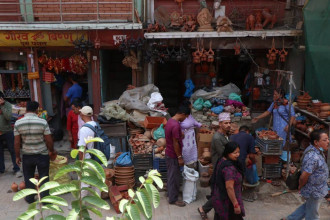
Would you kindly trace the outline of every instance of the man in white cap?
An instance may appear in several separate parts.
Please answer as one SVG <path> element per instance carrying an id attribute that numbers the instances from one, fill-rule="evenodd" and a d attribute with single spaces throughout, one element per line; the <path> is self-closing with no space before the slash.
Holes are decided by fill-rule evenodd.
<path id="1" fill-rule="evenodd" d="M 95 134 L 94 131 L 89 128 L 85 126 L 84 126 L 79 130 L 78 137 L 78 146 L 85 146 L 89 149 L 93 149 L 94 145 L 94 143 L 92 142 L 87 144 L 87 147 L 86 145 L 85 138 L 91 137 L 93 138 Z M 85 106 L 79 110 L 80 112 L 81 119 L 87 124 L 89 124 L 93 126 L 94 127 L 97 125 L 95 121 L 92 120 L 93 113 L 93 109 L 89 106 Z M 85 158 L 90 159 L 91 157 L 88 153 L 87 155 L 86 153 Z M 82 153 L 79 153 L 79 159 L 82 159 Z"/>
<path id="2" fill-rule="evenodd" d="M 219 127 L 218 131 L 214 134 L 212 139 L 211 146 L 212 163 L 214 168 L 216 163 L 219 158 L 221 158 L 224 151 L 225 146 L 228 142 L 228 132 L 229 134 L 231 128 L 231 124 L 230 113 L 224 112 L 219 114 Z M 204 206 L 198 208 L 198 212 L 200 213 L 202 220 L 207 220 L 207 213 L 212 210 L 213 206 L 211 198 L 203 205 Z"/>

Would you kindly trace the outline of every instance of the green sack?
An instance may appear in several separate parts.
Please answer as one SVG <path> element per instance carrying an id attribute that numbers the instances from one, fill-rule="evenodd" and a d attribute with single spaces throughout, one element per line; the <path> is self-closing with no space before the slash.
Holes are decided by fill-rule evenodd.
<path id="1" fill-rule="evenodd" d="M 211 108 L 212 106 L 211 102 L 208 100 L 204 102 L 203 107 L 207 108 Z"/>
<path id="2" fill-rule="evenodd" d="M 241 96 L 235 93 L 230 93 L 229 97 L 227 98 L 230 100 L 239 101 L 237 102 L 242 102 L 241 97 Z"/>
<path id="3" fill-rule="evenodd" d="M 163 127 L 165 125 L 161 124 L 159 128 L 156 129 L 153 133 L 153 137 L 156 141 L 157 140 L 160 138 L 165 138 L 165 131 Z"/>
<path id="4" fill-rule="evenodd" d="M 195 102 L 194 101 L 193 108 L 199 111 L 200 110 L 202 110 L 204 102 L 202 98 L 198 98 Z"/>

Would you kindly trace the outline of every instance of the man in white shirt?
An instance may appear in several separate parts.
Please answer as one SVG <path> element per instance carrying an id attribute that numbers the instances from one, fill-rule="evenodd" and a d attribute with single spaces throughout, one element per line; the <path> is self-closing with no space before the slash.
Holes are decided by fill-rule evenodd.
<path id="1" fill-rule="evenodd" d="M 86 123 L 84 124 L 89 124 L 93 126 L 94 127 L 96 126 L 96 122 L 92 120 L 93 113 L 93 109 L 89 106 L 84 106 L 83 108 L 79 110 L 81 119 Z M 89 128 L 84 126 L 79 130 L 78 137 L 78 146 L 86 146 L 85 138 L 86 140 L 88 137 L 92 137 L 92 139 L 95 135 L 94 131 L 93 131 Z M 94 143 L 92 142 L 87 144 L 87 149 L 93 149 L 94 147 Z M 91 157 L 88 153 L 87 155 L 86 153 L 85 158 L 90 159 Z M 79 154 L 79 159 L 82 159 L 82 153 Z"/>

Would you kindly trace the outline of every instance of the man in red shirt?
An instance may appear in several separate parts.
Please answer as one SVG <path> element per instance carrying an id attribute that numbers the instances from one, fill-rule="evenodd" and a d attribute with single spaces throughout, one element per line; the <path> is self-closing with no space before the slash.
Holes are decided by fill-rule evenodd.
<path id="1" fill-rule="evenodd" d="M 79 131 L 78 124 L 78 117 L 80 112 L 79 111 L 82 107 L 82 103 L 77 100 L 74 100 L 71 104 L 72 111 L 71 109 L 69 113 L 68 112 L 67 121 L 67 128 L 69 136 L 69 140 L 71 143 L 71 148 L 75 149 L 77 148 L 78 138 L 78 129 Z"/>
<path id="2" fill-rule="evenodd" d="M 169 200 L 169 203 L 181 207 L 185 206 L 185 203 L 183 201 L 179 201 L 178 198 L 180 183 L 180 166 L 184 166 L 184 162 L 182 156 L 182 139 L 184 138 L 180 128 L 180 122 L 184 121 L 190 114 L 190 108 L 187 106 L 180 106 L 176 114 L 170 119 L 168 121 L 165 127 L 166 149 L 165 153 L 166 157 L 167 173 L 167 188 Z"/>

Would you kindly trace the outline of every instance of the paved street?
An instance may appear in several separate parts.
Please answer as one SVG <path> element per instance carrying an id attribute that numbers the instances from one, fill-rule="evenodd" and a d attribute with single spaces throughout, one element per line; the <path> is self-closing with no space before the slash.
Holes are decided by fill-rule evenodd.
<path id="1" fill-rule="evenodd" d="M 301 202 L 298 194 L 296 193 L 285 194 L 277 197 L 271 197 L 270 195 L 275 192 L 282 191 L 284 186 L 277 187 L 267 183 L 262 183 L 257 193 L 258 199 L 254 202 L 244 202 L 247 220 L 278 220 L 285 216 L 294 210 Z M 21 213 L 27 209 L 28 206 L 24 199 L 13 203 L 12 198 L 15 193 L 12 193 L 10 187 L 13 181 L 19 184 L 24 178 L 16 178 L 12 172 L 12 165 L 9 158 L 9 153 L 5 150 L 6 172 L 0 176 L 0 220 L 9 220 L 16 219 Z M 209 188 L 200 188 L 198 184 L 198 190 L 197 201 L 187 205 L 186 207 L 181 208 L 174 206 L 168 204 L 165 192 L 161 192 L 161 203 L 159 208 L 154 211 L 154 219 L 161 220 L 175 219 L 178 220 L 199 220 L 200 217 L 197 211 L 197 207 L 203 204 L 206 200 L 205 195 L 209 194 Z M 324 202 L 321 206 L 320 213 L 322 220 L 330 219 L 330 205 Z M 56 150 L 61 154 L 67 154 L 69 151 L 69 146 L 67 142 L 56 142 Z M 111 205 L 111 210 L 107 211 L 103 211 L 103 216 L 112 216 L 116 213 Z M 70 194 L 62 196 L 69 201 L 72 198 Z M 209 214 L 209 218 L 213 220 L 213 212 Z M 68 209 L 64 207 L 63 210 L 68 214 Z M 93 219 L 100 219 L 99 217 L 93 216 Z"/>

